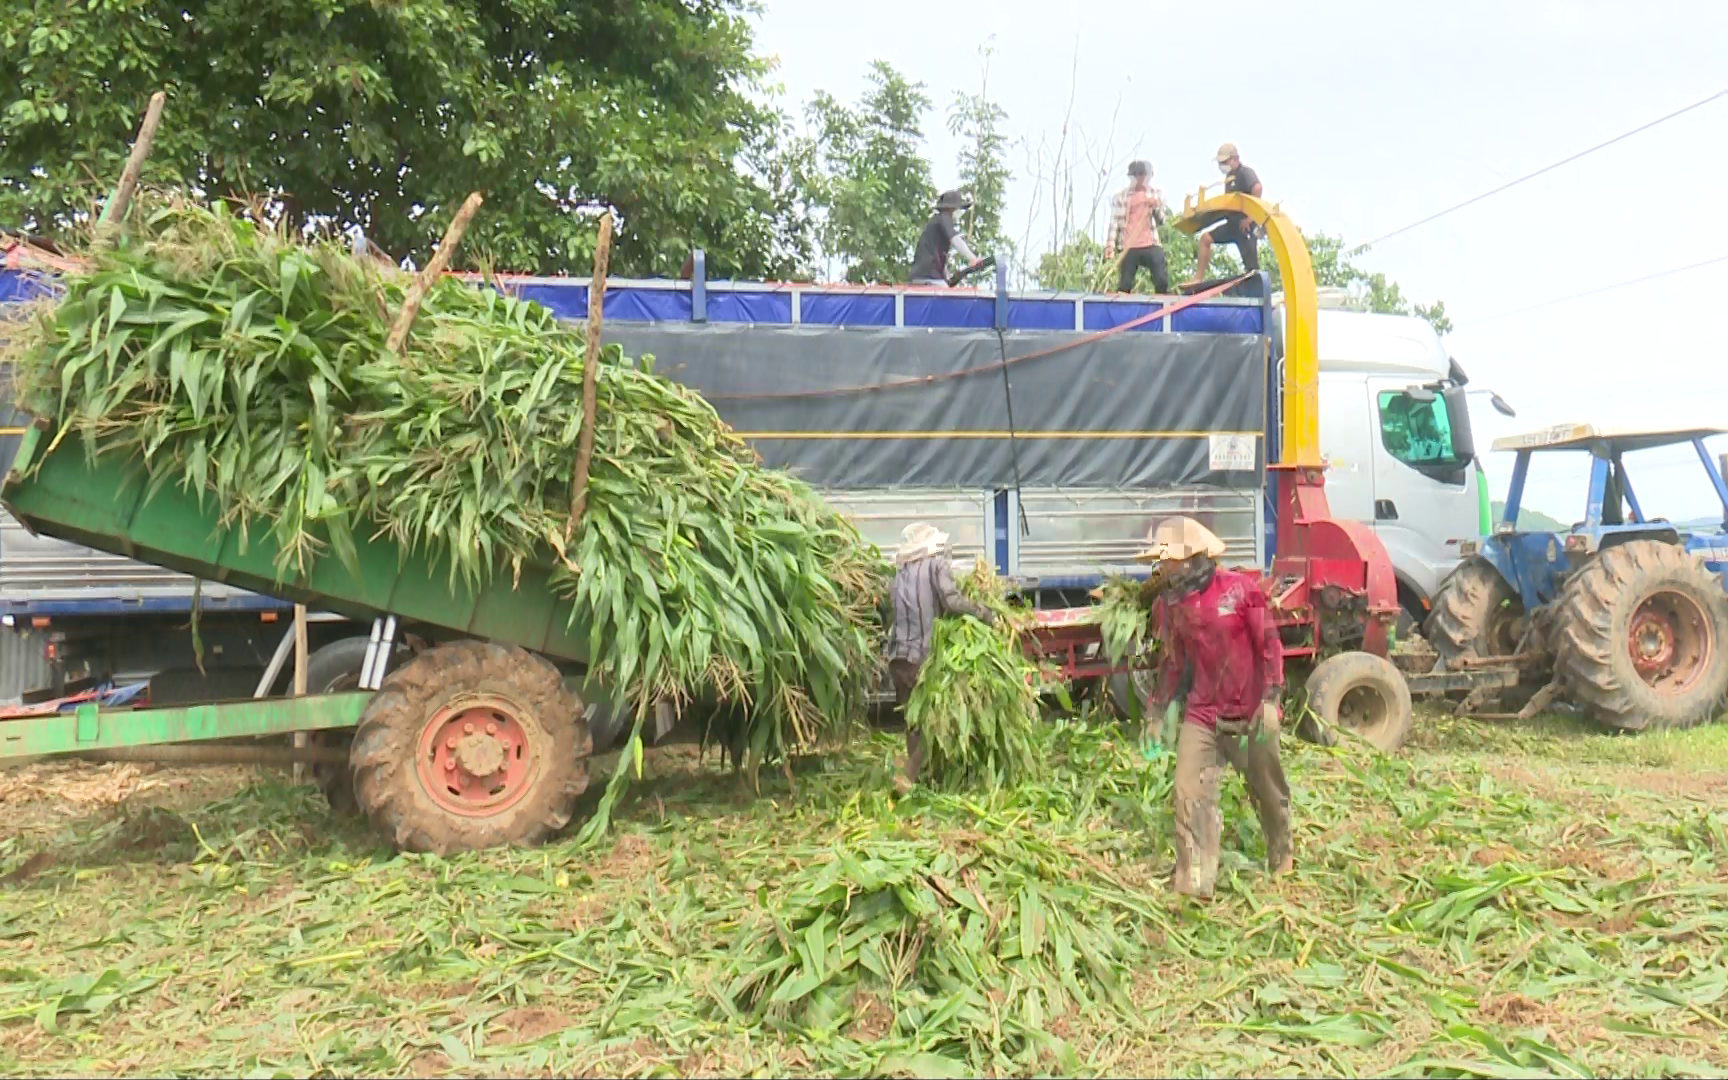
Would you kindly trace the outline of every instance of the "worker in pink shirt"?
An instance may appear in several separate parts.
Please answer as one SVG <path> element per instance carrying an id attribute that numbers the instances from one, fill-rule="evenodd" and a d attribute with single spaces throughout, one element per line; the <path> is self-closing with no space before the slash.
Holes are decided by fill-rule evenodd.
<path id="1" fill-rule="evenodd" d="M 1133 292 L 1139 268 L 1144 267 L 1151 272 L 1155 292 L 1161 294 L 1170 292 L 1166 258 L 1158 231 L 1163 222 L 1164 210 L 1161 194 L 1149 185 L 1152 171 L 1149 161 L 1137 160 L 1128 165 L 1130 184 L 1113 198 L 1111 222 L 1105 245 L 1104 258 L 1108 262 L 1121 250 L 1118 292 Z"/>
<path id="2" fill-rule="evenodd" d="M 1140 560 L 1159 563 L 1164 588 L 1155 611 L 1163 653 L 1151 715 L 1162 714 L 1171 701 L 1182 701 L 1182 720 L 1177 737 L 1175 791 L 1176 892 L 1210 898 L 1218 871 L 1222 826 L 1218 793 L 1226 764 L 1242 773 L 1263 826 L 1269 870 L 1276 876 L 1292 869 L 1289 790 L 1279 759 L 1279 703 L 1283 686 L 1282 649 L 1275 621 L 1256 577 L 1217 566 L 1226 545 L 1193 518 L 1177 517 L 1160 522 Z"/>

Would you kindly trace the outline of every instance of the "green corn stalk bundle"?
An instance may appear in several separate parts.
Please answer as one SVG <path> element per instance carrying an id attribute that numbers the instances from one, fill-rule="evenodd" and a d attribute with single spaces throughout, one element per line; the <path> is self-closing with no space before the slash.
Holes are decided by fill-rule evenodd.
<path id="1" fill-rule="evenodd" d="M 573 626 L 588 628 L 591 678 L 642 704 L 702 694 L 748 706 L 743 745 L 752 764 L 814 744 L 857 716 L 876 673 L 876 610 L 887 569 L 878 552 L 794 478 L 766 469 L 702 398 L 607 347 L 597 373 L 599 408 L 587 510 L 574 536 L 566 538 L 581 411 L 584 335 L 537 305 L 448 278 L 430 288 L 401 357 L 383 347 L 411 279 L 399 271 L 355 258 L 335 242 L 297 243 L 233 213 L 180 202 L 135 215 L 135 234 L 66 282 L 66 294 L 0 343 L 0 359 L 12 363 L 26 409 L 57 420 L 56 442 L 75 435 L 89 453 L 141 456 L 154 484 L 177 483 L 217 501 L 228 523 L 267 529 L 282 546 L 281 573 L 331 554 L 353 567 L 355 535 L 387 536 L 403 548 L 450 560 L 452 585 L 478 586 L 536 561 L 551 566 Z"/>
<path id="2" fill-rule="evenodd" d="M 1128 578 L 1112 578 L 1104 584 L 1093 606 L 1092 619 L 1097 623 L 1107 659 L 1112 666 L 1116 666 L 1156 645 L 1151 638 L 1151 615 L 1147 585 Z"/>
<path id="3" fill-rule="evenodd" d="M 928 656 L 906 707 L 907 724 L 924 733 L 928 782 L 939 787 L 996 786 L 1020 784 L 1044 773 L 1034 736 L 1039 719 L 1038 687 L 1041 675 L 1018 643 L 1024 616 L 1006 605 L 991 569 L 982 563 L 958 584 L 972 599 L 998 614 L 995 627 L 970 616 L 949 616 L 937 621 Z"/>

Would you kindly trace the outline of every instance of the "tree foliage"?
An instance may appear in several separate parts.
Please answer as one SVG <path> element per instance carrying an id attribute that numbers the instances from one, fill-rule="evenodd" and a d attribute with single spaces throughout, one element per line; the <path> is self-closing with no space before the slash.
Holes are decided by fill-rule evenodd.
<path id="1" fill-rule="evenodd" d="M 115 177 L 150 93 L 166 89 L 169 104 L 144 180 L 191 187 L 213 197 L 259 195 L 273 200 L 291 218 L 361 226 L 378 245 L 399 256 L 427 250 L 468 191 L 483 190 L 489 204 L 469 234 L 471 244 L 511 270 L 549 272 L 582 267 L 595 235 L 585 210 L 609 204 L 621 217 L 615 266 L 625 273 L 674 273 L 693 244 L 709 248 L 715 262 L 743 275 L 780 274 L 799 252 L 788 248 L 774 190 L 751 174 L 777 121 L 754 94 L 767 63 L 753 55 L 748 0 L 391 0 L 213 0 L 191 5 L 160 0 L 13 0 L 0 16 L 0 220 L 55 235 L 76 228 Z"/>
<path id="2" fill-rule="evenodd" d="M 827 92 L 819 92 L 806 110 L 813 127 L 817 170 L 813 200 L 823 210 L 820 239 L 826 255 L 844 262 L 846 279 L 855 283 L 905 281 L 918 233 L 927 220 L 935 195 L 930 166 L 922 152 L 924 115 L 932 105 L 923 84 L 906 79 L 888 63 L 878 60 L 871 64 L 866 91 L 855 108 L 844 105 Z"/>
<path id="3" fill-rule="evenodd" d="M 988 56 L 986 52 L 986 63 L 979 91 L 975 94 L 957 93 L 948 118 L 950 132 L 962 140 L 958 163 L 959 185 L 972 196 L 973 204 L 964 221 L 965 232 L 974 250 L 980 254 L 995 254 L 999 259 L 1011 257 L 1011 245 L 1003 230 L 1008 184 L 1014 178 L 1005 160 L 1009 141 L 1003 129 L 1008 115 L 988 94 Z"/>

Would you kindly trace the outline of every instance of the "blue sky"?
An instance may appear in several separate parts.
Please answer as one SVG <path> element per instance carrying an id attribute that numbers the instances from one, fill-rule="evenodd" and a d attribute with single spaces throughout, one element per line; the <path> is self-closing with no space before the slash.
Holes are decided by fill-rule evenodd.
<path id="1" fill-rule="evenodd" d="M 1050 160 L 1066 118 L 1081 152 L 1075 168 L 1076 210 L 1085 218 L 1099 169 L 1113 188 L 1130 157 L 1149 157 L 1169 198 L 1218 179 L 1210 157 L 1220 141 L 1235 142 L 1268 191 L 1303 228 L 1365 241 L 1728 86 L 1728 3 L 1721 0 L 1311 0 L 1301 3 L 1236 0 L 1227 5 L 976 0 L 842 4 L 820 0 L 765 0 L 757 45 L 778 58 L 787 99 L 800 103 L 820 88 L 852 100 L 872 59 L 883 58 L 927 86 L 938 108 L 926 130 L 939 186 L 952 182 L 956 145 L 941 120 L 957 91 L 977 89 L 988 43 L 991 93 L 1007 111 L 1013 138 L 1010 231 L 1043 247 L 1051 236 Z M 1421 300 L 1444 299 L 1457 327 L 1446 343 L 1478 385 L 1495 388 L 1519 410 L 1515 421 L 1475 406 L 1479 440 L 1575 420 L 1641 426 L 1728 422 L 1728 325 L 1722 314 L 1728 263 L 1514 315 L 1513 309 L 1728 253 L 1728 220 L 1720 208 L 1728 183 L 1728 97 L 1377 247 L 1358 260 Z M 1638 455 L 1631 476 L 1648 511 L 1679 519 L 1716 513 L 1717 505 L 1689 448 Z M 1584 463 L 1555 460 L 1537 466 L 1528 500 L 1567 521 L 1582 514 Z M 1491 485 L 1503 493 L 1511 462 L 1490 454 Z"/>

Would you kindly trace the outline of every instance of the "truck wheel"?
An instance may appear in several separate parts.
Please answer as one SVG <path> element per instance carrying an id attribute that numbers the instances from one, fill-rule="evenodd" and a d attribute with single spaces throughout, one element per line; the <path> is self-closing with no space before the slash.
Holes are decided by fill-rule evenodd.
<path id="1" fill-rule="evenodd" d="M 1441 585 L 1423 629 L 1424 635 L 1446 665 L 1451 667 L 1453 660 L 1512 655 L 1517 648 L 1522 607 L 1510 585 L 1493 565 L 1478 556 L 1461 564 Z"/>
<path id="2" fill-rule="evenodd" d="M 580 702 L 552 663 L 521 648 L 465 640 L 430 649 L 388 674 L 357 725 L 351 756 L 355 795 L 369 820 L 400 849 L 439 853 L 539 843 L 566 826 L 588 781 L 587 760 L 593 750 Z"/>
<path id="3" fill-rule="evenodd" d="M 370 642 L 368 637 L 351 637 L 328 644 L 310 653 L 307 660 L 307 694 L 338 693 L 357 689 L 366 652 Z M 318 763 L 312 766 L 311 773 L 333 811 L 344 816 L 358 814 L 359 806 L 354 794 L 351 772 L 347 766 Z M 352 744 L 353 730 L 339 729 L 315 732 L 315 741 L 319 746 L 346 749 Z M 396 649 L 396 659 L 406 655 L 407 649 L 399 644 Z M 291 671 L 289 678 L 290 693 L 293 681 Z"/>
<path id="4" fill-rule="evenodd" d="M 1552 643 L 1559 679 L 1570 695 L 1606 725 L 1628 731 L 1689 726 L 1711 719 L 1728 693 L 1728 595 L 1700 559 L 1671 544 L 1653 540 L 1634 540 L 1601 552 L 1567 581 L 1555 617 Z"/>
<path id="5" fill-rule="evenodd" d="M 1387 659 L 1369 653 L 1356 651 L 1335 654 L 1316 666 L 1306 681 L 1309 708 L 1322 723 L 1307 725 L 1314 741 L 1326 746 L 1338 743 L 1338 730 L 1350 731 L 1384 752 L 1396 752 L 1406 740 L 1413 720 L 1412 698 L 1404 678 Z"/>

